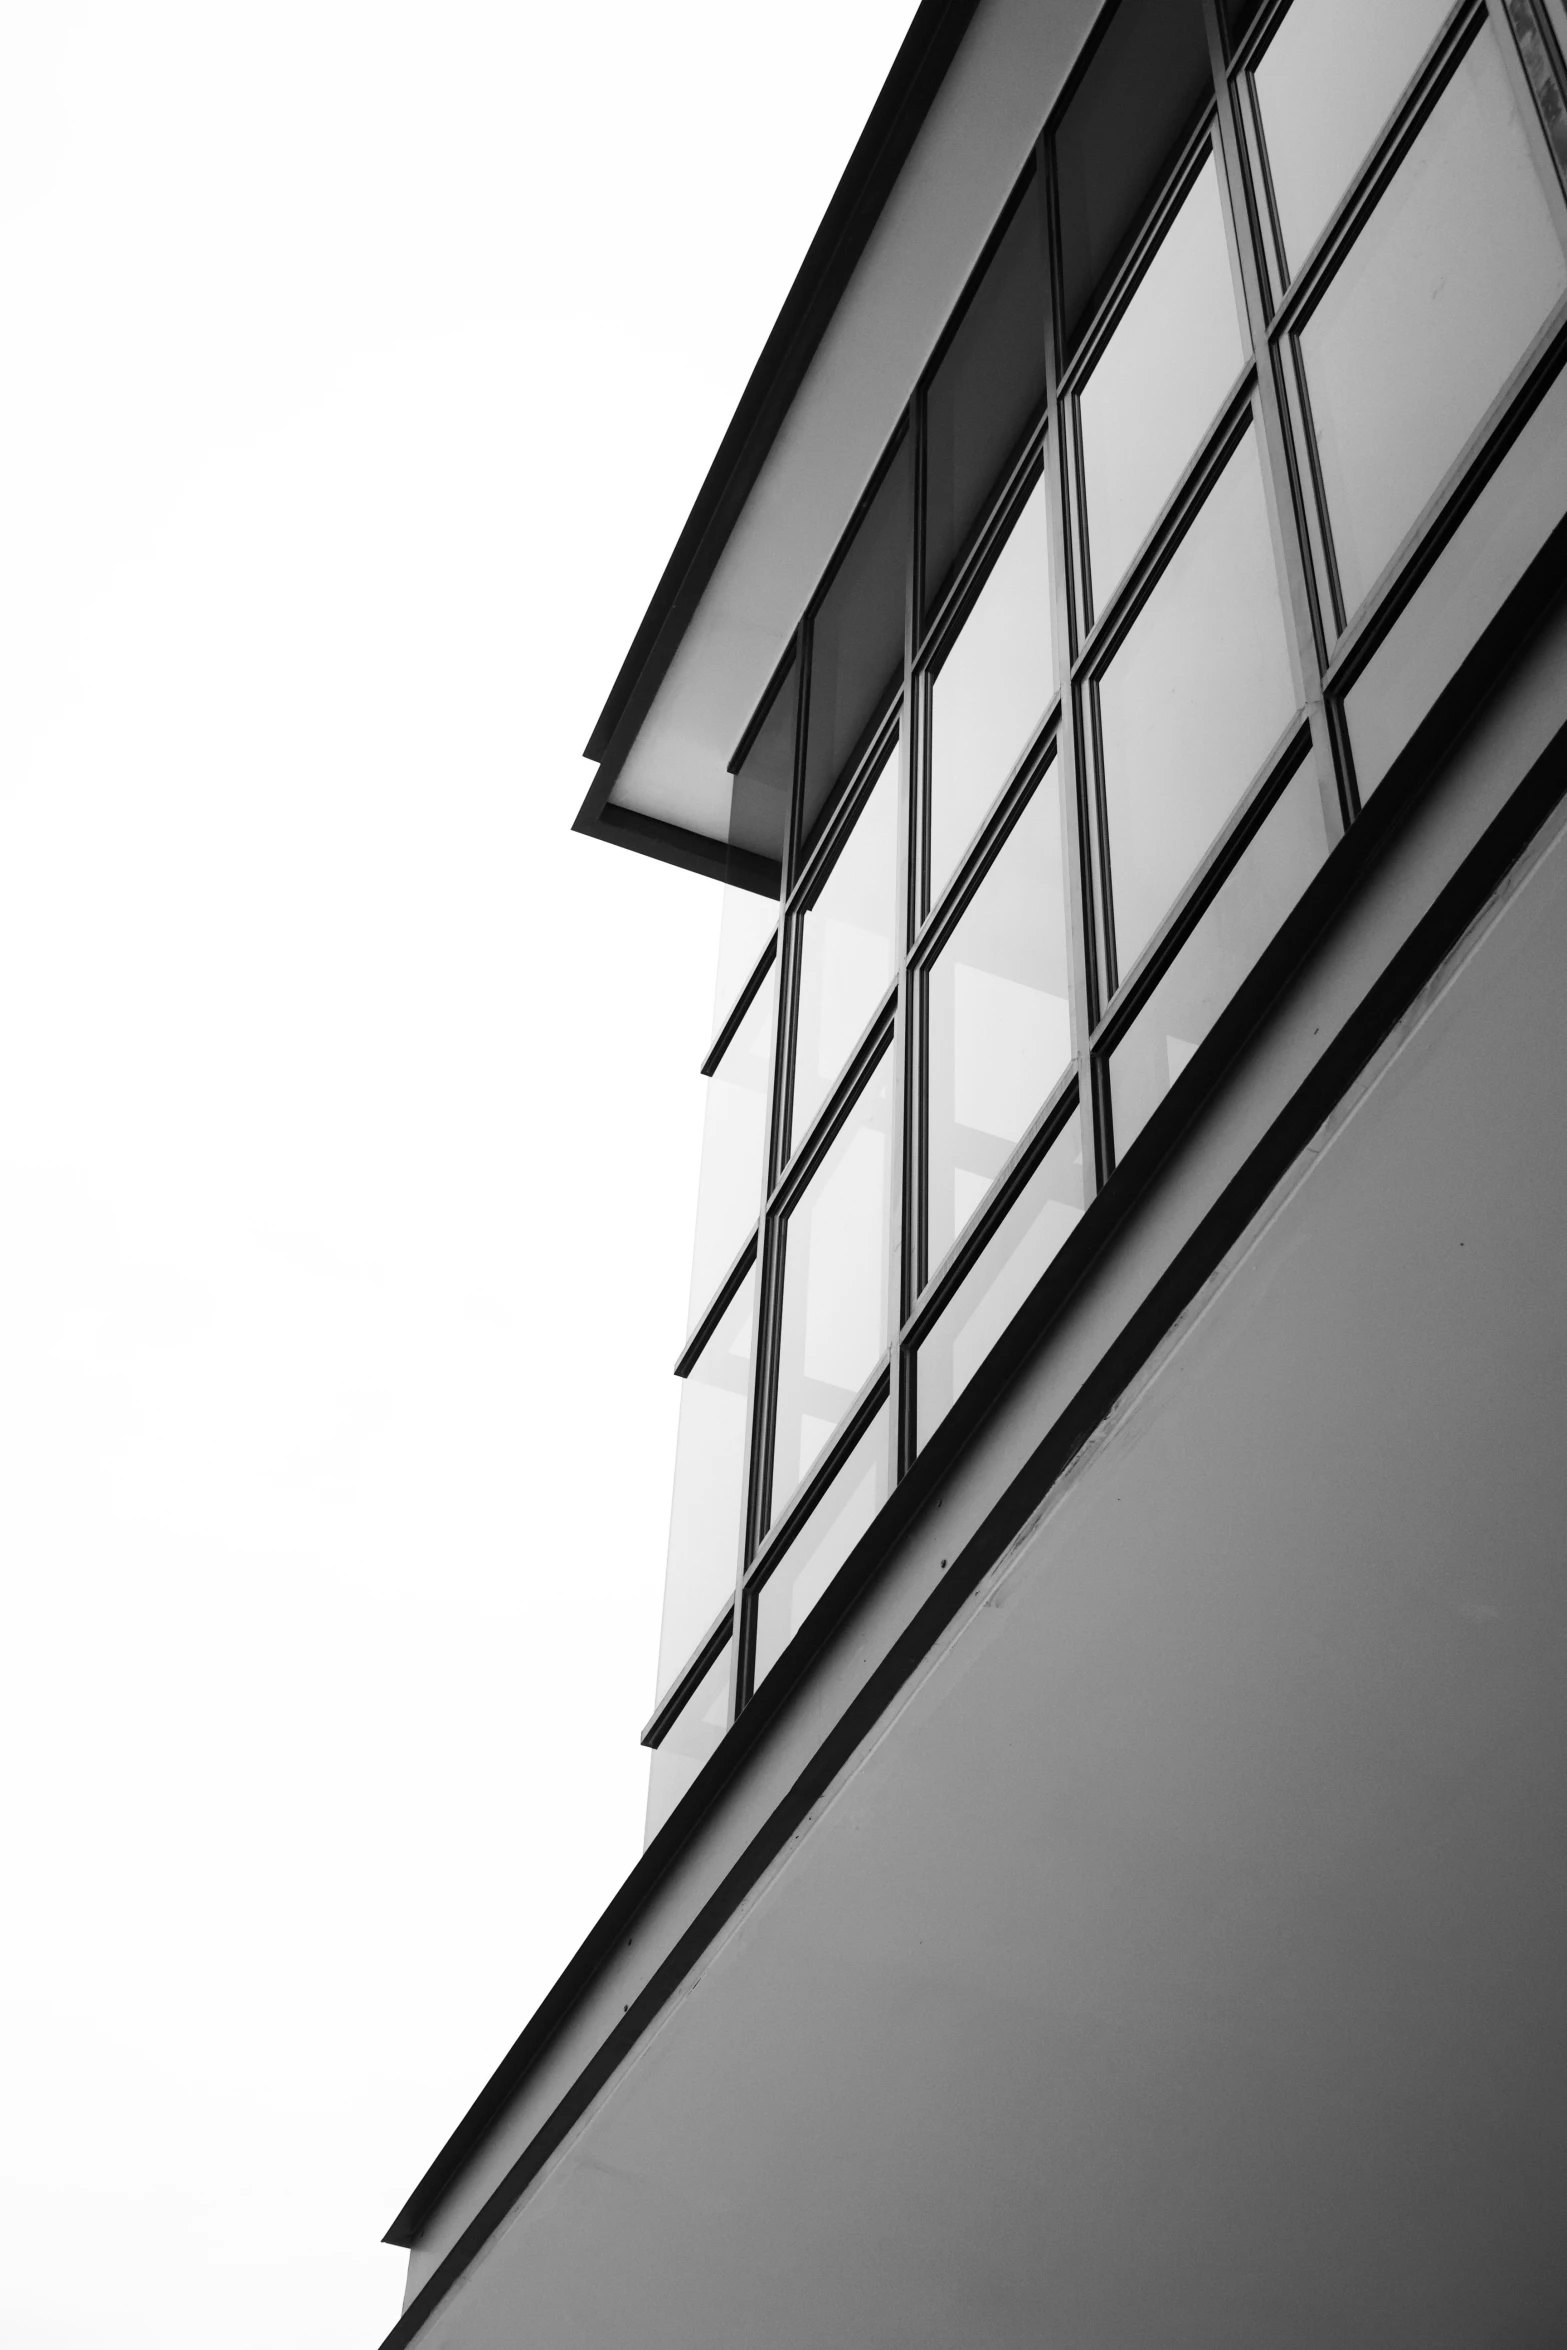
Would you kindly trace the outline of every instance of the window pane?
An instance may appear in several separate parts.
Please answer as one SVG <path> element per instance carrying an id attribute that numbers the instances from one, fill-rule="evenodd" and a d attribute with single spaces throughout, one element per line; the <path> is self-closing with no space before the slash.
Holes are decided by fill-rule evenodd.
<path id="1" fill-rule="evenodd" d="M 916 1364 L 917 1443 L 923 1447 L 1000 1338 L 1080 1218 L 1084 1206 L 1081 1116 L 1075 1110 L 993 1235 L 966 1281 L 918 1348 Z"/>
<path id="2" fill-rule="evenodd" d="M 1486 23 L 1476 37 L 1375 212 L 1302 330 L 1301 341 L 1346 613 L 1357 608 L 1567 286 L 1567 267 L 1494 36 Z"/>
<path id="3" fill-rule="evenodd" d="M 644 1843 L 649 1844 L 720 1743 L 727 1725 L 730 1643 L 726 1643 L 657 1747 L 652 1751 Z"/>
<path id="4" fill-rule="evenodd" d="M 752 1359 L 756 1275 L 750 1271 L 682 1387 L 656 1695 L 661 1697 L 684 1667 L 735 1586 L 744 1485 L 744 1424 Z"/>
<path id="5" fill-rule="evenodd" d="M 1052 762 L 928 974 L 927 1264 L 933 1271 L 976 1210 L 1072 1058 L 1073 1042 L 1058 770 Z"/>
<path id="6" fill-rule="evenodd" d="M 726 885 L 722 889 L 719 944 L 712 1031 L 715 1038 L 732 1011 L 777 927 L 778 903 L 745 889 Z"/>
<path id="7" fill-rule="evenodd" d="M 1094 608 L 1102 611 L 1207 431 L 1247 355 L 1225 237 L 1215 158 L 1211 152 L 1164 236 L 1078 398 Z"/>
<path id="8" fill-rule="evenodd" d="M 1295 708 L 1295 695 L 1254 430 L 1246 432 L 1098 683 L 1118 965 L 1122 975 L 1130 968 L 1262 764 Z"/>
<path id="9" fill-rule="evenodd" d="M 1181 1073 L 1326 856 L 1328 843 L 1316 770 L 1309 754 L 1155 987 L 1149 1001 L 1111 1057 L 1110 1076 L 1114 1141 L 1118 1157 L 1123 1155 Z"/>
<path id="10" fill-rule="evenodd" d="M 897 882 L 897 752 L 895 743 L 865 804 L 802 923 L 798 1014 L 791 1137 L 802 1141 L 893 979 Z"/>
<path id="11" fill-rule="evenodd" d="M 902 671 L 906 582 L 912 524 L 909 451 L 906 438 L 893 458 L 834 575 L 813 622 L 802 827 L 805 847 L 810 845 L 872 722 L 880 715 Z"/>
<path id="12" fill-rule="evenodd" d="M 1450 0 L 1295 0 L 1257 64 L 1254 81 L 1267 144 L 1269 171 L 1287 259 L 1292 272 L 1306 258 L 1375 142 L 1451 10 Z"/>
<path id="13" fill-rule="evenodd" d="M 688 1322 L 694 1327 L 759 1217 L 764 1178 L 766 1109 L 774 1035 L 776 962 L 769 969 L 716 1070 L 708 1081 Z"/>
<path id="14" fill-rule="evenodd" d="M 1359 790 L 1363 799 L 1374 790 L 1567 510 L 1567 374 L 1562 374 L 1545 395 L 1347 696 L 1345 710 Z"/>
<path id="15" fill-rule="evenodd" d="M 874 1519 L 888 1493 L 889 1409 L 884 1405 L 762 1587 L 757 1600 L 752 1687 L 759 1686 Z"/>
<path id="16" fill-rule="evenodd" d="M 1070 342 L 1088 316 L 1095 295 L 1110 273 L 1203 103 L 1211 97 L 1212 83 L 1200 0 L 1122 0 L 1107 19 L 1057 128 L 1054 143 L 1059 201 L 1065 332 Z"/>
<path id="17" fill-rule="evenodd" d="M 1042 475 L 1027 498 L 932 687 L 930 768 L 931 894 L 933 903 L 972 840 L 983 817 L 1031 741 L 1053 695 L 1056 675 L 1051 628 L 1052 579 L 1045 490 Z"/>
<path id="18" fill-rule="evenodd" d="M 926 610 L 934 608 L 957 556 L 1045 396 L 1045 263 L 1039 190 L 1031 172 L 1010 221 L 931 381 L 926 404 Z"/>
<path id="19" fill-rule="evenodd" d="M 772 1518 L 776 1518 L 832 1437 L 888 1346 L 887 1226 L 891 1153 L 891 1062 L 885 1051 L 787 1221 L 772 1481 Z"/>
<path id="20" fill-rule="evenodd" d="M 745 755 L 733 773 L 728 839 L 730 846 L 759 853 L 776 862 L 781 860 L 794 772 L 798 695 L 793 653 L 773 688 L 763 716 L 754 727 Z"/>

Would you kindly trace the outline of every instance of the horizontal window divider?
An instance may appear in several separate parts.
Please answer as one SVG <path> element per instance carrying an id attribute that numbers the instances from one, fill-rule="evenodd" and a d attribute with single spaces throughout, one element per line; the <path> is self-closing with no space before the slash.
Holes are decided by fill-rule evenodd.
<path id="1" fill-rule="evenodd" d="M 1486 0 L 1464 0 L 1427 54 L 1393 114 L 1315 244 L 1296 267 L 1290 283 L 1277 306 L 1269 329 L 1272 340 L 1299 333 L 1340 263 L 1384 193 L 1487 16 Z"/>
<path id="2" fill-rule="evenodd" d="M 713 1664 L 733 1629 L 734 1602 L 731 1596 L 720 1611 L 663 1699 L 659 1702 L 640 1735 L 640 1745 L 655 1748 L 662 1741 L 705 1673 Z"/>
<path id="3" fill-rule="evenodd" d="M 688 1376 L 738 1291 L 755 1258 L 757 1235 L 754 1226 L 748 1233 L 731 1265 L 725 1274 L 712 1300 L 690 1333 L 676 1361 L 673 1375 L 682 1379 Z"/>
<path id="4" fill-rule="evenodd" d="M 890 1354 L 882 1358 L 831 1441 L 779 1519 L 765 1534 L 744 1573 L 741 1599 L 747 1599 L 765 1581 L 801 1531 L 887 1399 L 890 1376 Z"/>
<path id="5" fill-rule="evenodd" d="M 1291 717 L 1187 883 L 1100 1018 L 1089 1041 L 1094 1055 L 1105 1056 L 1120 1042 L 1162 976 L 1310 750 L 1310 708 L 1302 707 Z"/>
<path id="6" fill-rule="evenodd" d="M 1061 698 L 1058 690 L 1036 734 L 992 802 L 960 866 L 946 886 L 943 895 L 914 933 L 907 959 L 911 968 L 926 966 L 943 947 L 996 858 L 1023 807 L 1056 756 Z"/>
<path id="7" fill-rule="evenodd" d="M 1535 338 L 1513 378 L 1495 400 L 1369 592 L 1352 624 L 1344 631 L 1324 672 L 1324 694 L 1341 695 L 1359 676 L 1454 535 L 1567 362 L 1567 299 L 1565 295 Z"/>
<path id="8" fill-rule="evenodd" d="M 892 1039 L 898 992 L 894 983 L 866 1028 L 851 1058 L 805 1140 L 785 1167 L 765 1205 L 769 1220 L 788 1215 L 820 1165 L 850 1110 L 861 1086 Z"/>
<path id="9" fill-rule="evenodd" d="M 830 812 L 788 896 L 785 915 L 792 917 L 807 909 L 862 810 L 875 776 L 897 740 L 902 704 L 902 682 L 900 674 L 896 692 L 870 728 L 838 791 Z"/>
<path id="10" fill-rule="evenodd" d="M 1234 45 L 1229 60 L 1229 69 L 1232 79 L 1253 72 L 1257 62 L 1294 0 L 1265 0 L 1239 40 Z"/>
<path id="11" fill-rule="evenodd" d="M 901 660 L 896 670 L 890 671 L 874 711 L 828 792 L 814 836 L 807 842 L 803 836 L 795 845 L 795 872 L 787 893 L 787 907 L 793 912 L 814 880 L 842 810 L 878 756 L 889 733 L 895 730 L 902 703 L 903 671 Z M 800 759 L 807 754 L 802 736 Z"/>
<path id="12" fill-rule="evenodd" d="M 904 1349 L 920 1343 L 960 1289 L 1040 1163 L 1068 1123 L 1079 1102 L 1079 1078 L 1084 1056 L 1075 1055 L 1035 1118 L 1001 1166 L 982 1205 L 949 1250 L 906 1319 L 898 1337 Z"/>
<path id="13" fill-rule="evenodd" d="M 1087 630 L 1071 670 L 1074 685 L 1105 669 L 1132 625 L 1213 484 L 1250 427 L 1257 426 L 1257 365 L 1255 354 L 1246 360 L 1205 436 L 1115 590 L 1111 601 Z"/>
<path id="14" fill-rule="evenodd" d="M 1209 145 L 1216 146 L 1217 104 L 1212 93 L 1202 100 L 1174 160 L 1168 165 L 1153 205 L 1135 227 L 1060 373 L 1059 398 L 1063 408 L 1077 396 L 1129 304 L 1147 264 L 1176 211 L 1198 177 Z"/>
<path id="15" fill-rule="evenodd" d="M 763 949 L 756 964 L 730 1011 L 722 1022 L 699 1072 L 704 1079 L 713 1076 L 767 975 L 777 952 L 777 929 Z"/>
<path id="16" fill-rule="evenodd" d="M 939 666 L 965 622 L 983 586 L 997 544 L 1008 533 L 1031 488 L 1036 467 L 1042 472 L 1049 411 L 1043 401 L 1020 441 L 989 504 L 950 571 L 941 599 L 927 620 L 916 646 L 913 667 Z"/>
<path id="17" fill-rule="evenodd" d="M 1555 34 L 1540 0 L 1505 0 L 1507 18 L 1512 29 L 1521 69 L 1534 98 L 1544 135 L 1560 181 L 1567 182 L 1567 110 L 1564 106 L 1563 78 L 1567 71 L 1567 61 L 1561 60 Z"/>

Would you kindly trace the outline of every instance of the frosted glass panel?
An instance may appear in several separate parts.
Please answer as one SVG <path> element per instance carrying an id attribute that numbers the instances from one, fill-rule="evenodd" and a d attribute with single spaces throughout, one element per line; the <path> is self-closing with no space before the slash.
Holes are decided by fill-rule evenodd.
<path id="1" fill-rule="evenodd" d="M 791 1134 L 794 1143 L 803 1140 L 871 1018 L 888 993 L 894 973 L 897 873 L 896 865 L 898 760 L 895 745 L 833 866 L 802 921 L 798 1012 Z"/>
<path id="2" fill-rule="evenodd" d="M 1167 230 L 1078 399 L 1094 606 L 1102 611 L 1201 442 L 1243 363 L 1247 348 L 1238 311 L 1219 195 L 1216 161 L 1211 153 Z"/>
<path id="3" fill-rule="evenodd" d="M 889 1344 L 887 1230 L 891 1160 L 891 1055 L 883 1053 L 787 1221 L 784 1237 L 784 1267 L 772 1477 L 772 1518 L 776 1518 L 831 1439 Z"/>
<path id="4" fill-rule="evenodd" d="M 1254 80 L 1267 145 L 1269 170 L 1289 268 L 1298 269 L 1339 204 L 1453 7 L 1450 0 L 1296 0 L 1256 64 Z"/>
<path id="5" fill-rule="evenodd" d="M 1295 695 L 1255 434 L 1247 431 L 1115 654 L 1098 687 L 1118 964 L 1122 976 L 1129 970 L 1248 786 L 1294 711 Z"/>
<path id="6" fill-rule="evenodd" d="M 657 1682 L 660 1697 L 676 1680 L 736 1584 L 744 1487 L 744 1429 L 752 1359 L 756 1276 L 752 1268 L 682 1386 Z"/>
<path id="7" fill-rule="evenodd" d="M 930 756 L 931 898 L 938 897 L 975 835 L 984 816 L 1031 741 L 1054 695 L 1056 675 L 1051 630 L 1052 589 L 1046 495 L 1042 479 L 1031 492 L 932 687 Z"/>
<path id="8" fill-rule="evenodd" d="M 1494 34 L 1486 22 L 1475 38 L 1372 217 L 1307 320 L 1300 337 L 1346 613 L 1352 616 L 1567 288 L 1567 265 Z"/>
<path id="9" fill-rule="evenodd" d="M 928 1088 L 926 1189 L 927 1265 L 933 1271 L 976 1210 L 1072 1058 L 1073 1042 L 1058 770 L 1052 762 L 931 968 L 927 982 Z"/>
<path id="10" fill-rule="evenodd" d="M 765 1129 L 774 1035 L 776 963 L 772 964 L 718 1066 L 708 1081 L 689 1305 L 689 1326 L 696 1325 L 759 1217 L 765 1170 Z"/>

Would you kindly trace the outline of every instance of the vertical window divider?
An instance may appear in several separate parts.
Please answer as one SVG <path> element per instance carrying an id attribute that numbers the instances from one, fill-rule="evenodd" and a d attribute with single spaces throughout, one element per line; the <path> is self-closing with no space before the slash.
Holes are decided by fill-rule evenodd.
<path id="1" fill-rule="evenodd" d="M 793 974 L 789 946 L 787 911 L 797 859 L 797 837 L 803 793 L 804 738 L 809 686 L 809 621 L 803 617 L 797 628 L 793 685 L 797 696 L 793 767 L 781 862 L 781 885 L 774 954 L 776 972 L 775 1025 L 764 1130 L 764 1177 L 754 1262 L 753 1361 L 748 1385 L 742 1455 L 744 1478 L 733 1600 L 727 1719 L 732 1723 L 749 1694 L 750 1663 L 742 1594 L 746 1566 L 755 1546 L 763 1434 L 770 1414 L 772 1333 L 776 1317 L 772 1298 L 777 1286 L 776 1250 L 769 1246 L 769 1205 L 777 1178 L 788 1044 L 792 1033 Z"/>
<path id="2" fill-rule="evenodd" d="M 903 675 L 898 748 L 894 965 L 898 976 L 893 1038 L 891 1138 L 897 1162 L 890 1172 L 888 1292 L 890 1335 L 888 1436 L 888 1491 L 894 1487 L 913 1452 L 912 1414 L 901 1335 L 908 1311 L 909 1280 L 906 1235 L 916 1229 L 915 1168 L 920 1165 L 924 1091 L 912 1070 L 909 949 L 917 928 L 915 850 L 923 843 L 923 829 L 916 821 L 916 778 L 923 773 L 923 747 L 917 740 L 913 662 L 921 624 L 926 458 L 923 392 L 917 385 L 908 408 L 912 472 L 911 527 L 906 566 Z"/>
<path id="3" fill-rule="evenodd" d="M 1080 755 L 1077 697 L 1074 682 L 1073 567 L 1076 553 L 1071 536 L 1076 503 L 1068 494 L 1067 466 L 1073 462 L 1060 390 L 1059 259 L 1048 134 L 1040 134 L 1035 175 L 1038 202 L 1044 207 L 1045 307 L 1044 319 L 1047 432 L 1045 483 L 1052 555 L 1052 596 L 1060 695 L 1056 748 L 1064 838 L 1063 868 L 1067 881 L 1070 979 L 1078 1077 L 1079 1117 L 1085 1121 L 1083 1167 L 1085 1213 L 1101 1185 L 1100 1118 L 1094 1092 L 1089 1044 L 1095 1018 L 1094 932 L 1090 867 L 1083 832 L 1085 776 Z"/>
<path id="4" fill-rule="evenodd" d="M 1330 844 L 1343 837 L 1349 808 L 1337 742 L 1329 722 L 1322 682 L 1322 668 L 1306 556 L 1303 524 L 1293 473 L 1260 262 L 1261 225 L 1246 164 L 1217 0 L 1203 0 L 1203 11 L 1216 98 L 1221 197 L 1243 290 L 1247 325 L 1254 352 L 1265 492 L 1276 555 L 1284 573 L 1304 705 L 1309 720 L 1314 760 Z"/>

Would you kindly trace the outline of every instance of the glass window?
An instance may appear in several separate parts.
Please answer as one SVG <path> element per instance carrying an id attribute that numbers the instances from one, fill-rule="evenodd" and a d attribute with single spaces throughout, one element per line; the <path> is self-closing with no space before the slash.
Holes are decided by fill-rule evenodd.
<path id="1" fill-rule="evenodd" d="M 752 1686 L 758 1687 L 823 1594 L 879 1511 L 888 1491 L 889 1413 L 885 1403 L 763 1585 L 757 1597 Z"/>
<path id="2" fill-rule="evenodd" d="M 739 887 L 724 885 L 722 889 L 719 943 L 712 1032 L 715 1037 L 721 1031 L 776 930 L 779 907 L 775 901 Z"/>
<path id="3" fill-rule="evenodd" d="M 1295 695 L 1255 433 L 1247 430 L 1097 684 L 1118 966 L 1123 976 L 1134 962 L 1256 773 L 1294 711 Z"/>
<path id="4" fill-rule="evenodd" d="M 756 1275 L 751 1269 L 682 1386 L 656 1695 L 661 1697 L 679 1675 L 733 1589 L 738 1569 L 744 1485 L 744 1434 L 753 1345 Z"/>
<path id="5" fill-rule="evenodd" d="M 891 985 L 894 972 L 897 883 L 897 755 L 895 742 L 861 811 L 801 923 L 799 995 L 790 1136 L 802 1140 Z"/>
<path id="6" fill-rule="evenodd" d="M 759 1217 L 765 1173 L 765 1131 L 774 1034 L 776 961 L 770 966 L 716 1069 L 708 1081 L 688 1319 L 694 1327 Z"/>
<path id="7" fill-rule="evenodd" d="M 813 842 L 835 792 L 861 749 L 868 730 L 882 712 L 902 670 L 906 584 L 912 522 L 909 448 L 902 439 L 869 505 L 853 531 L 812 624 L 802 832 L 804 848 Z"/>
<path id="8" fill-rule="evenodd" d="M 1550 387 L 1344 700 L 1358 789 L 1364 800 L 1376 787 L 1567 510 L 1567 376 L 1564 372 Z"/>
<path id="9" fill-rule="evenodd" d="M 1216 157 L 1211 152 L 1174 216 L 1078 398 L 1094 606 L 1103 611 L 1189 462 L 1196 453 L 1246 358 L 1247 345 L 1238 311 L 1220 198 Z"/>
<path id="10" fill-rule="evenodd" d="M 1032 1291 L 1083 1213 L 1082 1119 L 1076 1109 L 997 1228 L 966 1280 L 918 1347 L 915 1373 L 917 1442 L 923 1448 Z"/>
<path id="11" fill-rule="evenodd" d="M 1200 0 L 1121 0 L 1103 23 L 1079 81 L 1058 123 L 1053 143 L 1057 176 L 1066 337 L 1074 338 L 1203 104 L 1211 98 L 1212 81 Z"/>
<path id="12" fill-rule="evenodd" d="M 932 377 L 926 401 L 926 610 L 933 610 L 957 557 L 1045 397 L 1045 259 L 1039 191 L 1031 170 L 1008 224 Z"/>
<path id="13" fill-rule="evenodd" d="M 1343 198 L 1451 10 L 1450 0 L 1295 0 L 1256 63 L 1254 82 L 1267 148 L 1269 172 L 1287 263 L 1292 272 L 1299 268 Z"/>
<path id="14" fill-rule="evenodd" d="M 727 1725 L 731 1644 L 727 1641 L 652 1754 L 644 1844 L 649 1844 L 720 1743 Z"/>
<path id="15" fill-rule="evenodd" d="M 1058 767 L 1051 762 L 927 976 L 927 1267 L 935 1268 L 976 1210 L 1073 1057 L 1073 1039 Z"/>
<path id="16" fill-rule="evenodd" d="M 1567 266 L 1496 40 L 1488 22 L 1483 24 L 1378 206 L 1301 330 L 1300 338 L 1346 615 L 1359 606 L 1567 287 Z"/>
<path id="17" fill-rule="evenodd" d="M 1046 496 L 1042 473 L 1019 512 L 974 604 L 933 682 L 931 702 L 930 799 L 932 903 L 948 880 L 1000 790 L 1029 745 L 1055 691 L 1056 676 L 1051 623 L 1052 583 Z"/>
<path id="18" fill-rule="evenodd" d="M 1109 1061 L 1113 1132 L 1117 1156 L 1123 1155 L 1181 1073 L 1327 855 L 1328 842 L 1316 769 L 1308 755 L 1188 936 Z"/>
<path id="19" fill-rule="evenodd" d="M 794 659 L 792 651 L 747 734 L 742 755 L 734 763 L 728 845 L 758 853 L 778 864 L 782 858 L 787 818 L 793 784 L 798 696 Z"/>
<path id="20" fill-rule="evenodd" d="M 889 1344 L 887 1243 L 891 1149 L 891 1058 L 883 1052 L 786 1223 L 770 1515 L 776 1519 L 844 1419 Z"/>

